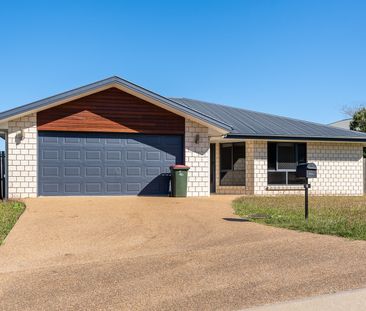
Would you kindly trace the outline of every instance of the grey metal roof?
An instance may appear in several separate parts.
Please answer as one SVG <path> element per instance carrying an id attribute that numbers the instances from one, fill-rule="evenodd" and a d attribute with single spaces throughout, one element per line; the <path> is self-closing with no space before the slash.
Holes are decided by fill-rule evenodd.
<path id="1" fill-rule="evenodd" d="M 268 139 L 272 138 L 281 139 L 320 140 L 349 141 L 359 141 L 366 142 L 366 134 L 305 121 L 237 108 L 184 98 L 167 98 L 143 88 L 137 85 L 115 76 L 50 97 L 25 105 L 0 113 L 0 121 L 4 121 L 25 113 L 45 109 L 50 105 L 65 101 L 70 100 L 76 96 L 98 91 L 98 89 L 116 86 L 116 85 L 135 92 L 169 107 L 212 125 L 227 132 L 227 138 L 247 138 Z"/>
<path id="2" fill-rule="evenodd" d="M 55 103 L 69 99 L 101 88 L 115 85 L 119 85 L 123 87 L 157 101 L 167 106 L 189 115 L 206 122 L 212 125 L 227 131 L 232 129 L 231 126 L 208 115 L 204 114 L 178 102 L 173 101 L 167 98 L 139 86 L 116 76 L 114 76 L 109 78 L 102 80 L 65 92 L 37 101 L 5 111 L 0 113 L 0 121 L 2 121 L 33 110 L 39 110 Z"/>
<path id="3" fill-rule="evenodd" d="M 232 107 L 224 105 L 215 104 L 202 101 L 184 98 L 170 98 L 175 101 L 209 116 L 231 125 L 233 129 L 227 136 L 229 138 L 262 138 L 308 140 L 323 140 L 346 141 L 358 141 L 366 142 L 366 133 L 362 133 L 306 121 L 285 117 L 279 116 Z"/>

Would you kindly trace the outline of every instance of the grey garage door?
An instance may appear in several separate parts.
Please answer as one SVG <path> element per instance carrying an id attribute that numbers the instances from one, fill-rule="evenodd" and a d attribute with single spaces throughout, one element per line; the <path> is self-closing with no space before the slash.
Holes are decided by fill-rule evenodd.
<path id="1" fill-rule="evenodd" d="M 182 136 L 164 135 L 124 134 L 51 132 L 39 132 L 38 183 L 39 195 L 51 196 L 56 195 L 163 195 L 169 193 L 169 165 L 182 163 L 183 157 L 183 147 Z"/>

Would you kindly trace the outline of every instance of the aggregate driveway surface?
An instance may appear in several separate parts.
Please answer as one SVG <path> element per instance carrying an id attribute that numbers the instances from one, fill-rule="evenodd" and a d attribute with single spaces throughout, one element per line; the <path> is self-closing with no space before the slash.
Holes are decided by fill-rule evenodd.
<path id="1" fill-rule="evenodd" d="M 130 197 L 62 198 L 41 198 L 28 200 L 26 210 L 0 249 L 0 310 L 234 310 L 256 305 L 366 286 L 366 242 L 297 232 L 265 226 L 248 222 L 232 221 L 231 196 L 213 196 L 209 198 L 194 199 Z"/>

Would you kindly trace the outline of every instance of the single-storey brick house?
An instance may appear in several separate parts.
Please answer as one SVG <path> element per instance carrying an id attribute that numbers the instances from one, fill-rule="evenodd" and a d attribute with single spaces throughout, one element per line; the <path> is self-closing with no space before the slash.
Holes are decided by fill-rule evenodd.
<path id="1" fill-rule="evenodd" d="M 190 167 L 188 178 L 188 196 L 207 196 L 213 193 L 253 194 L 257 195 L 292 194 L 302 191 L 302 181 L 295 177 L 296 164 L 306 161 L 313 162 L 318 166 L 318 178 L 311 181 L 313 194 L 326 195 L 363 195 L 363 148 L 366 144 L 366 134 L 313 123 L 184 98 L 166 98 L 120 78 L 113 77 L 0 113 L 0 133 L 6 139 L 7 169 L 7 194 L 9 198 L 45 196 L 96 195 L 165 195 L 169 193 L 169 167 L 173 164 L 184 164 Z"/>

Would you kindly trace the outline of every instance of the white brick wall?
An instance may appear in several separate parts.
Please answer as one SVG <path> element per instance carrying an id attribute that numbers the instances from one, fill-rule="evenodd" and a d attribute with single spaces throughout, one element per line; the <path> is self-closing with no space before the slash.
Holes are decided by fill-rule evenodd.
<path id="1" fill-rule="evenodd" d="M 307 158 L 308 162 L 313 162 L 318 166 L 317 178 L 309 180 L 311 187 L 308 193 L 316 195 L 363 195 L 363 148 L 362 144 L 344 143 L 318 142 L 307 142 Z M 277 195 L 293 194 L 298 194 L 302 195 L 304 193 L 302 185 L 296 186 L 293 185 L 289 186 L 269 186 L 264 194 Z"/>
<path id="2" fill-rule="evenodd" d="M 321 195 L 363 195 L 363 144 L 339 143 L 329 143 L 311 142 L 307 144 L 308 161 L 316 163 L 318 170 L 318 178 L 311 180 L 312 188 L 310 189 L 311 193 Z"/>
<path id="3" fill-rule="evenodd" d="M 264 194 L 267 183 L 267 141 L 249 141 L 246 143 L 247 149 L 246 153 L 247 159 L 247 168 L 248 166 L 247 175 L 248 173 L 247 182 L 247 194 L 257 194 L 259 195 Z"/>
<path id="4" fill-rule="evenodd" d="M 307 142 L 307 152 L 308 162 L 314 162 L 318 168 L 318 178 L 309 180 L 312 185 L 310 193 L 317 195 L 363 195 L 363 148 L 362 144 L 341 143 Z M 246 187 L 224 187 L 219 185 L 219 144 L 216 145 L 216 189 L 217 193 L 245 194 L 264 195 L 291 195 L 304 193 L 302 185 L 267 186 L 267 141 L 246 141 Z"/>
<path id="5" fill-rule="evenodd" d="M 208 134 L 208 128 L 187 119 L 185 121 L 185 164 L 190 167 L 188 174 L 188 183 L 187 196 L 209 196 L 210 194 L 210 155 L 210 144 Z M 195 142 L 197 134 L 199 137 L 199 143 Z"/>
<path id="6" fill-rule="evenodd" d="M 36 114 L 31 114 L 8 122 L 8 192 L 9 198 L 18 198 L 37 197 L 37 137 Z M 19 139 L 21 135 L 23 135 L 23 139 Z"/>

